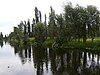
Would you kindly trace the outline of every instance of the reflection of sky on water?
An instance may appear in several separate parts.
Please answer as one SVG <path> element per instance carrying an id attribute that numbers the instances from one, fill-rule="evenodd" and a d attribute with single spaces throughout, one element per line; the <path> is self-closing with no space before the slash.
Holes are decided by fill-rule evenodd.
<path id="1" fill-rule="evenodd" d="M 33 59 L 32 52 L 31 55 L 32 57 L 30 58 L 25 58 L 25 55 L 24 58 L 21 58 L 18 54 L 17 52 L 15 55 L 14 50 L 13 46 L 12 48 L 7 42 L 5 45 L 5 42 L 2 48 L 0 46 L 0 75 L 36 75 L 36 71 L 37 71 L 34 67 Z M 44 74 L 45 75 L 52 75 L 50 67 L 50 61 L 48 64 L 48 73 L 46 70 L 46 66 L 45 68 L 46 64 L 45 63 L 43 64 Z M 24 50 L 23 53 L 25 53 Z M 24 63 L 21 62 L 24 61 Z"/>
<path id="2" fill-rule="evenodd" d="M 31 67 L 29 63 L 27 63 L 22 66 L 19 62 L 14 62 L 12 61 L 12 62 L 7 61 L 7 63 L 6 62 L 5 63 L 0 63 L 0 75 L 35 75 L 35 72 L 34 72 L 35 70 L 34 71 L 32 66 Z M 8 68 L 8 64 L 10 66 L 10 68 Z M 13 63 L 12 63 L 13 62 Z"/>
<path id="3" fill-rule="evenodd" d="M 0 75 L 35 75 L 35 69 L 33 69 L 32 63 L 30 63 L 26 62 L 23 66 L 18 55 L 16 54 L 15 56 L 14 51 L 14 49 L 8 45 L 4 45 L 3 48 L 0 48 Z M 9 65 L 9 69 L 8 67 Z"/>
<path id="4" fill-rule="evenodd" d="M 92 53 L 89 58 L 88 53 L 87 54 L 87 67 L 89 68 L 91 65 L 92 64 L 96 66 L 97 64 L 98 66 L 97 61 L 97 56 L 94 57 L 94 60 L 92 60 Z M 99 62 L 100 62 L 100 61 L 99 60 Z"/>
<path id="5" fill-rule="evenodd" d="M 60 75 L 66 75 L 67 73 L 73 75 L 76 73 L 76 75 L 79 74 L 87 75 L 88 73 L 93 74 L 95 71 L 96 75 L 98 70 L 99 72 L 100 68 L 100 61 L 99 54 L 94 52 L 92 53 L 83 51 L 82 53 L 82 51 L 64 50 L 60 51 L 62 50 L 55 51 L 51 49 L 47 48 L 49 49 L 44 49 L 38 48 L 34 49 L 36 48 L 29 46 L 26 45 L 22 47 L 26 47 L 21 49 L 20 50 L 21 46 L 20 45 L 13 48 L 14 47 L 11 47 L 7 42 L 5 45 L 5 42 L 2 48 L 0 46 L 0 75 L 55 75 L 60 73 Z M 86 71 L 88 72 L 85 72 Z"/>

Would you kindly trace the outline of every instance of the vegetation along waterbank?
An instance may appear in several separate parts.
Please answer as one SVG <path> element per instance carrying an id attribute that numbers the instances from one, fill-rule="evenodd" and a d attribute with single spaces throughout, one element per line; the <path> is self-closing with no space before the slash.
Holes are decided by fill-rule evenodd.
<path id="1" fill-rule="evenodd" d="M 63 13 L 59 14 L 56 14 L 54 8 L 53 10 L 52 6 L 50 7 L 49 18 L 47 19 L 46 13 L 45 16 L 46 17 L 42 18 L 42 13 L 36 6 L 35 9 L 35 16 L 32 21 L 32 25 L 29 18 L 28 21 L 21 21 L 21 22 L 16 28 L 15 26 L 13 32 L 10 33 L 8 37 L 9 42 L 13 42 L 22 44 L 29 43 L 35 46 L 40 45 L 44 46 L 44 47 L 61 48 L 82 48 L 87 49 L 98 50 L 100 49 L 99 44 L 100 46 L 100 15 L 100 11 L 96 8 L 98 7 L 91 5 L 86 6 L 88 7 L 83 7 L 79 5 L 76 5 L 74 8 L 71 2 L 67 2 L 69 3 L 63 5 L 63 9 L 64 9 Z M 44 18 L 44 22 L 43 21 Z"/>

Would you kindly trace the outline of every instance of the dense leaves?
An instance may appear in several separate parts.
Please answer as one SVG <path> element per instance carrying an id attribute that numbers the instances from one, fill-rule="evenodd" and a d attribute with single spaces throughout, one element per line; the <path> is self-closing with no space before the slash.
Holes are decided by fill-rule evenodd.
<path id="1" fill-rule="evenodd" d="M 9 35 L 9 38 L 12 39 L 19 41 L 22 39 L 26 40 L 28 40 L 24 38 L 28 37 L 27 38 L 29 37 L 30 39 L 30 37 L 35 38 L 35 41 L 41 43 L 43 42 L 48 38 L 55 40 L 55 43 L 60 43 L 60 45 L 64 42 L 75 41 L 73 40 L 80 42 L 80 39 L 82 39 L 84 44 L 85 43 L 86 43 L 87 38 L 91 38 L 91 39 L 93 43 L 94 38 L 100 36 L 100 16 L 99 18 L 100 13 L 98 9 L 97 8 L 97 7 L 90 5 L 86 7 L 79 6 L 78 3 L 74 8 L 71 2 L 68 2 L 68 3 L 64 5 L 64 10 L 62 14 L 56 14 L 54 9 L 53 9 L 51 5 L 50 10 L 49 16 L 48 23 L 47 25 L 47 18 L 46 13 L 44 19 L 46 21 L 42 22 L 42 14 L 40 10 L 39 10 L 36 6 L 34 11 L 35 13 L 35 18 L 33 18 L 32 25 L 30 21 L 30 20 L 22 22 L 17 26 L 19 27 L 14 27 L 14 31 Z"/>
<path id="2" fill-rule="evenodd" d="M 42 43 L 45 39 L 45 31 L 46 29 L 43 23 L 39 22 L 34 26 L 34 36 L 37 42 Z"/>

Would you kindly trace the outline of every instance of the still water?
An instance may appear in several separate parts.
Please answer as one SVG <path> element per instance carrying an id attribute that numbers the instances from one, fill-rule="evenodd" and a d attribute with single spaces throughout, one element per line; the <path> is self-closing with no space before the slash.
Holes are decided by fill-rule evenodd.
<path id="1" fill-rule="evenodd" d="M 11 45 L 8 43 L 2 43 L 0 47 L 0 75 L 100 75 L 100 52 L 94 51 L 90 51 L 82 50 L 84 51 L 78 50 L 64 49 L 54 50 L 47 48 L 38 47 L 34 47 L 30 45 L 26 45 L 22 46 L 18 45 Z"/>

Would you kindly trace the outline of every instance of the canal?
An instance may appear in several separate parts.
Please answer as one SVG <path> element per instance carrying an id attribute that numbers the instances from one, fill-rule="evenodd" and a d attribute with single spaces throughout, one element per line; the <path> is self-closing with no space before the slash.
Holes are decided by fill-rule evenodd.
<path id="1" fill-rule="evenodd" d="M 7 43 L 3 42 L 0 47 L 0 75 L 99 75 L 100 73 L 100 54 L 99 52 L 91 51 L 72 49 L 58 49 L 54 50 L 49 48 L 38 47 L 34 47 L 31 45 L 17 45 L 19 44 L 14 45 Z"/>

